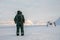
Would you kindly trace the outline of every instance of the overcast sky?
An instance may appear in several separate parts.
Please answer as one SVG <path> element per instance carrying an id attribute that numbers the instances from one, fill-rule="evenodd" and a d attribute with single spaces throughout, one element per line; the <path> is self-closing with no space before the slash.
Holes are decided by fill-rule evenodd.
<path id="1" fill-rule="evenodd" d="M 21 10 L 25 17 L 25 19 L 34 20 L 32 21 L 41 20 L 46 20 L 55 19 L 56 17 L 60 17 L 60 0 L 0 0 L 0 21 L 2 21 L 9 20 L 7 21 L 12 20 L 13 20 L 13 19 L 17 12 L 15 11 L 20 10 Z"/>

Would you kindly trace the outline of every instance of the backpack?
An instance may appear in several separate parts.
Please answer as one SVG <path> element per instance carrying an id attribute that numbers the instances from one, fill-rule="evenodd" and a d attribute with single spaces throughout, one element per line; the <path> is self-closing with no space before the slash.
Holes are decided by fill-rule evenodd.
<path id="1" fill-rule="evenodd" d="M 17 23 L 23 23 L 24 18 L 23 15 L 16 15 L 14 20 L 16 24 Z"/>
<path id="2" fill-rule="evenodd" d="M 22 15 L 18 15 L 18 19 L 17 20 L 18 22 L 22 22 L 23 18 Z"/>

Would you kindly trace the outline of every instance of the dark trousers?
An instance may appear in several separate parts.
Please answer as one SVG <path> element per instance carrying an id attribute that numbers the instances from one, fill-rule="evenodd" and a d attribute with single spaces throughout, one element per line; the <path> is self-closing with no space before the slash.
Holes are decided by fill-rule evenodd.
<path id="1" fill-rule="evenodd" d="M 24 29 L 23 24 L 17 24 L 16 27 L 16 33 L 19 34 L 19 29 L 21 29 L 21 35 L 24 34 Z"/>

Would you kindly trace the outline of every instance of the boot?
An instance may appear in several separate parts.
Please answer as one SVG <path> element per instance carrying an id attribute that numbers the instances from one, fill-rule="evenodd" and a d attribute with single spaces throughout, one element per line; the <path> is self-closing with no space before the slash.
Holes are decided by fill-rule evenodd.
<path id="1" fill-rule="evenodd" d="M 21 33 L 21 36 L 24 36 L 24 33 Z"/>
<path id="2" fill-rule="evenodd" d="M 19 33 L 17 33 L 17 36 L 19 36 Z"/>

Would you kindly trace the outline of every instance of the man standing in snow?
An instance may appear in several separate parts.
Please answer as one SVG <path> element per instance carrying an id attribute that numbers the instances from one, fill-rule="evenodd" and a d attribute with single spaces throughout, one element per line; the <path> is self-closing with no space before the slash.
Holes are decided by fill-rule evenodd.
<path id="1" fill-rule="evenodd" d="M 21 11 L 17 11 L 17 15 L 15 16 L 14 21 L 16 25 L 16 35 L 19 36 L 19 30 L 21 27 L 21 36 L 25 35 L 24 34 L 24 29 L 23 25 L 25 21 L 25 20 L 24 16 Z"/>

